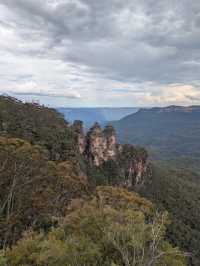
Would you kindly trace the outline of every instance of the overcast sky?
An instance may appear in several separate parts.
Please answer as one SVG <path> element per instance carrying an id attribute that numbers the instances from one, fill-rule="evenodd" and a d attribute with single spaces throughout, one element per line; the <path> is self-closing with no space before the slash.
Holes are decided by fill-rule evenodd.
<path id="1" fill-rule="evenodd" d="M 7 93 L 23 100 L 39 99 L 41 103 L 57 106 L 162 106 L 172 104 L 182 104 L 187 105 L 200 104 L 200 0 L 194 0 L 44 0 L 0 0 L 0 93 Z"/>

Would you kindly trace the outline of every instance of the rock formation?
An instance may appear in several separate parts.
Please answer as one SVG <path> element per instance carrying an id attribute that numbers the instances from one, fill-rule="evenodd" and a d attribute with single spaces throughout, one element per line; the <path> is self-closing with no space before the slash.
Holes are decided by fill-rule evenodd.
<path id="1" fill-rule="evenodd" d="M 133 187 L 131 186 L 138 187 L 139 187 L 143 185 L 145 180 L 144 176 L 145 176 L 147 169 L 146 159 L 144 162 L 141 158 L 140 160 L 133 160 L 131 164 L 130 165 L 128 173 L 128 177 L 126 181 L 126 186 L 129 187 Z"/>
<path id="2" fill-rule="evenodd" d="M 117 148 L 116 134 L 114 128 L 111 126 L 106 126 L 106 127 L 103 131 L 98 123 L 95 123 L 94 125 L 89 131 L 86 137 L 87 146 L 87 150 L 86 152 L 88 156 L 89 159 L 92 160 L 95 166 L 99 166 L 103 164 L 105 162 L 109 160 L 114 160 L 117 154 Z"/>
<path id="3" fill-rule="evenodd" d="M 86 139 L 84 133 L 83 126 L 83 122 L 79 120 L 75 120 L 73 124 L 73 128 L 77 134 L 78 137 L 77 142 L 78 140 L 78 145 L 80 154 L 83 154 L 85 152 L 86 146 Z"/>
<path id="4" fill-rule="evenodd" d="M 116 134 L 114 129 L 111 125 L 106 126 L 104 130 L 102 130 L 99 124 L 95 123 L 91 128 L 86 135 L 84 134 L 83 125 L 82 121 L 75 121 L 73 125 L 73 127 L 76 132 L 78 136 L 77 140 L 78 142 L 79 151 L 80 153 L 85 155 L 93 165 L 98 166 L 102 165 L 105 162 L 111 159 L 115 159 L 117 152 L 117 147 Z"/>
<path id="5" fill-rule="evenodd" d="M 96 122 L 87 133 L 88 134 L 84 134 L 83 125 L 82 121 L 74 121 L 73 127 L 78 135 L 77 139 L 80 153 L 88 160 L 91 166 L 100 167 L 110 160 L 115 162 L 118 164 L 120 161 L 120 157 L 124 157 L 123 153 L 126 153 L 124 145 L 118 145 L 115 130 L 112 125 L 108 125 L 102 130 L 100 125 Z M 146 172 L 146 156 L 139 155 L 141 156 L 135 156 L 126 159 L 126 162 L 121 163 L 122 172 L 124 172 L 125 178 L 124 184 L 128 187 L 141 185 L 144 181 L 144 176 Z M 136 149 L 131 145 L 126 145 L 126 150 L 128 146 L 128 152 L 137 154 Z"/>

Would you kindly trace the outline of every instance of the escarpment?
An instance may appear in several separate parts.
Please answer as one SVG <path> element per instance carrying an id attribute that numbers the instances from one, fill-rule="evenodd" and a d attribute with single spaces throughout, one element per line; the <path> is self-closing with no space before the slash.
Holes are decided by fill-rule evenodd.
<path id="1" fill-rule="evenodd" d="M 89 163 L 97 167 L 101 166 L 104 162 L 106 162 L 110 160 L 115 160 L 117 157 L 120 151 L 120 145 L 117 144 L 116 133 L 114 129 L 111 125 L 108 125 L 102 130 L 100 125 L 96 122 L 85 135 L 82 121 L 75 121 L 73 125 L 73 127 L 77 134 L 78 135 L 77 140 L 80 154 L 83 154 L 89 161 Z"/>
<path id="2" fill-rule="evenodd" d="M 85 150 L 86 146 L 86 141 L 83 128 L 83 122 L 80 120 L 76 120 L 75 122 L 74 120 L 73 128 L 77 134 L 78 137 L 77 140 L 78 147 L 80 154 L 83 154 Z"/>
<path id="3" fill-rule="evenodd" d="M 49 161 L 53 161 L 57 163 L 64 162 L 71 162 L 76 169 L 77 173 L 81 175 L 92 176 L 93 180 L 99 184 L 117 184 L 135 188 L 142 185 L 146 179 L 147 167 L 147 154 L 145 150 L 131 145 L 122 145 L 118 144 L 115 130 L 111 125 L 107 125 L 104 129 L 96 122 L 87 133 L 84 130 L 82 121 L 75 121 L 73 125 L 69 124 L 60 113 L 46 107 L 35 104 L 25 103 L 9 97 L 0 96 L 0 136 L 23 139 L 41 148 L 43 152 Z"/>
<path id="4" fill-rule="evenodd" d="M 80 121 L 74 121 L 73 127 L 77 134 L 77 141 L 80 154 L 88 161 L 91 167 L 95 167 L 104 171 L 106 168 L 106 173 L 111 175 L 115 175 L 118 182 L 127 187 L 137 187 L 143 185 L 147 171 L 147 154 L 146 150 L 141 148 L 137 148 L 132 145 L 121 145 L 117 143 L 116 132 L 112 125 L 107 125 L 103 130 L 98 123 L 94 124 L 87 133 L 84 133 L 83 127 L 83 123 Z"/>
<path id="5" fill-rule="evenodd" d="M 108 161 L 109 160 L 115 159 L 117 155 L 117 148 L 116 135 L 114 130 L 112 126 L 108 126 L 103 130 L 102 130 L 99 124 L 95 123 L 94 125 L 89 131 L 86 136 L 86 148 L 85 152 L 88 157 L 89 161 L 94 163 L 95 166 L 99 166 Z"/>

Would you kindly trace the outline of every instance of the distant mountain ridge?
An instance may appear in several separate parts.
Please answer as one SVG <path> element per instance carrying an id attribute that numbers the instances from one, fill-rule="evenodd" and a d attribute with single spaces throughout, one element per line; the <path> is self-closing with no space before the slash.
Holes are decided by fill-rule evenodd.
<path id="1" fill-rule="evenodd" d="M 141 109 L 136 113 L 127 116 L 118 121 L 115 121 L 111 124 L 116 128 L 118 136 L 120 142 L 124 143 L 127 142 L 145 146 L 148 148 L 153 156 L 159 158 L 170 158 L 182 156 L 196 157 L 196 158 L 200 157 L 200 106 L 190 106 L 186 107 L 182 106 L 155 107 L 150 109 Z"/>
<path id="2" fill-rule="evenodd" d="M 95 122 L 99 122 L 101 124 L 105 124 L 110 121 L 113 121 L 118 120 L 128 115 L 136 112 L 140 108 L 128 107 L 119 107 L 114 108 L 110 107 L 100 107 L 80 108 L 70 108 L 60 107 L 62 108 L 57 108 L 58 111 L 63 114 L 66 119 L 70 122 L 74 122 L 76 120 L 81 120 L 83 121 L 86 128 L 88 128 L 92 126 Z"/>
<path id="3" fill-rule="evenodd" d="M 140 112 L 200 112 L 200 105 L 185 106 L 181 106 L 171 105 L 166 107 L 161 107 L 145 108 L 141 108 L 137 111 Z"/>

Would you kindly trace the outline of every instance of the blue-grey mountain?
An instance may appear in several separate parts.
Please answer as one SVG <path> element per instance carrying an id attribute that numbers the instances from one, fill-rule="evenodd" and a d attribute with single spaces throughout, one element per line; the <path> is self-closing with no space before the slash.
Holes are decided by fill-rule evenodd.
<path id="1" fill-rule="evenodd" d="M 181 156 L 190 156 L 198 158 L 200 155 L 200 106 L 191 106 L 187 107 L 177 106 L 168 106 L 170 107 L 146 109 L 141 109 L 134 114 L 129 115 L 116 122 L 112 122 L 117 131 L 119 140 L 123 143 L 126 142 L 133 143 L 137 145 L 143 145 L 148 148 L 152 155 L 161 158 L 169 158 Z"/>
<path id="2" fill-rule="evenodd" d="M 86 128 L 87 128 L 91 127 L 94 123 L 98 121 L 101 124 L 105 124 L 109 121 L 113 121 L 121 119 L 126 116 L 135 112 L 138 111 L 138 108 L 131 107 L 111 108 L 106 107 L 104 108 L 58 108 L 57 110 L 62 113 L 69 122 L 72 122 L 76 120 L 81 120 L 83 121 Z"/>

